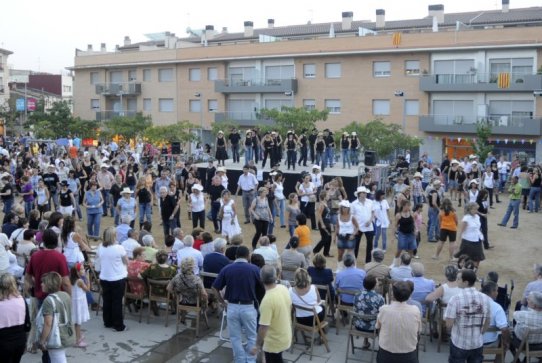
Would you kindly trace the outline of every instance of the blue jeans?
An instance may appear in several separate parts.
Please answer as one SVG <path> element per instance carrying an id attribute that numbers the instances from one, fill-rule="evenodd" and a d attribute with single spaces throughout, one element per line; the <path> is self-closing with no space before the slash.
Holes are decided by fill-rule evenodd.
<path id="1" fill-rule="evenodd" d="M 334 164 L 334 149 L 331 147 L 326 147 L 325 152 L 325 160 L 324 162 L 328 165 L 326 166 L 332 167 Z M 322 166 L 322 170 L 323 172 L 323 168 Z"/>
<path id="2" fill-rule="evenodd" d="M 373 244 L 373 248 L 378 248 L 378 245 L 379 237 L 382 236 L 382 249 L 385 250 L 387 249 L 387 228 L 383 228 L 379 226 L 376 226 L 375 231 L 375 235 Z"/>
<path id="3" fill-rule="evenodd" d="M 149 222 L 152 222 L 152 204 L 150 203 L 140 203 L 139 206 L 139 218 L 140 226 L 142 225 L 145 220 Z"/>
<path id="4" fill-rule="evenodd" d="M 295 228 L 298 226 L 294 225 L 289 225 L 288 228 L 290 237 L 293 237 L 294 235 Z"/>
<path id="5" fill-rule="evenodd" d="M 509 202 L 506 212 L 503 218 L 501 223 L 502 225 L 506 225 L 512 213 L 513 211 L 514 213 L 513 227 L 517 227 L 519 223 L 519 209 L 521 200 L 517 199 L 511 199 Z"/>
<path id="6" fill-rule="evenodd" d="M 349 149 L 342 149 L 342 160 L 343 168 L 347 167 L 346 166 L 347 163 L 349 168 L 351 167 L 351 165 Z"/>
<path id="7" fill-rule="evenodd" d="M 253 159 L 253 147 L 251 146 L 245 146 L 245 162 L 247 165 L 249 161 Z"/>
<path id="8" fill-rule="evenodd" d="M 504 192 L 504 188 L 506 183 L 508 174 L 506 173 L 499 173 L 499 192 L 503 193 Z"/>
<path id="9" fill-rule="evenodd" d="M 110 190 L 103 189 L 101 190 L 104 202 L 102 206 L 104 215 L 107 215 L 107 212 L 110 202 L 109 200 Z"/>
<path id="10" fill-rule="evenodd" d="M 275 203 L 273 203 L 269 205 L 272 217 L 268 225 L 267 234 L 268 235 L 272 235 L 274 230 L 275 222 L 275 217 L 277 212 L 276 209 Z"/>
<path id="11" fill-rule="evenodd" d="M 315 163 L 317 165 L 321 165 L 321 171 L 323 172 L 325 169 L 326 164 L 325 159 L 324 152 L 318 152 L 318 151 L 316 152 Z"/>
<path id="12" fill-rule="evenodd" d="M 239 144 L 233 144 L 235 145 L 231 145 L 232 154 L 233 162 L 238 162 L 240 161 L 239 148 Z"/>
<path id="13" fill-rule="evenodd" d="M 174 218 L 166 221 L 162 220 L 162 223 L 164 235 L 164 239 L 169 235 L 173 235 L 173 231 L 176 227 L 177 229 L 177 222 L 176 218 Z"/>
<path id="14" fill-rule="evenodd" d="M 94 213 L 90 214 L 87 214 L 87 234 L 90 236 L 99 237 L 100 235 L 100 229 L 101 217 L 102 217 L 101 213 Z"/>
<path id="15" fill-rule="evenodd" d="M 448 363 L 481 363 L 483 360 L 483 346 L 475 349 L 470 350 L 466 350 L 458 348 L 452 343 L 450 343 L 450 353 Z"/>
<path id="16" fill-rule="evenodd" d="M 358 154 L 358 150 L 356 149 L 351 149 L 349 150 L 350 154 L 350 161 L 352 164 L 353 165 L 357 166 L 359 163 Z"/>
<path id="17" fill-rule="evenodd" d="M 27 219 L 28 218 L 31 210 L 32 210 L 34 206 L 34 202 L 33 201 L 31 202 L 24 202 L 25 215 Z"/>
<path id="18" fill-rule="evenodd" d="M 436 241 L 438 236 L 439 236 L 439 222 L 438 218 L 439 214 L 439 209 L 434 207 L 429 207 L 428 214 L 428 240 L 431 241 Z"/>
<path id="19" fill-rule="evenodd" d="M 7 214 L 12 211 L 11 210 L 13 206 L 14 202 L 14 198 L 9 198 L 11 199 L 5 200 L 3 202 L 4 206 L 3 207 L 3 213 L 6 214 Z"/>
<path id="20" fill-rule="evenodd" d="M 235 363 L 256 363 L 256 357 L 250 353 L 256 342 L 257 330 L 256 332 L 257 322 L 257 312 L 253 305 L 245 305 L 229 303 L 227 307 L 227 317 L 228 331 L 230 336 Z M 244 331 L 247 339 L 246 346 L 243 348 L 242 339 L 242 331 Z"/>
<path id="21" fill-rule="evenodd" d="M 423 196 L 421 195 L 417 196 L 414 196 L 412 197 L 414 205 L 413 203 L 414 207 L 415 206 L 423 203 Z"/>
<path id="22" fill-rule="evenodd" d="M 538 212 L 540 208 L 540 200 L 541 188 L 539 187 L 532 187 L 530 188 L 529 199 L 529 211 L 533 212 Z"/>
<path id="23" fill-rule="evenodd" d="M 274 216 L 277 216 L 278 214 L 280 221 L 280 227 L 285 226 L 285 199 L 279 200 L 277 198 L 276 203 L 278 207 L 279 208 L 276 208 Z"/>

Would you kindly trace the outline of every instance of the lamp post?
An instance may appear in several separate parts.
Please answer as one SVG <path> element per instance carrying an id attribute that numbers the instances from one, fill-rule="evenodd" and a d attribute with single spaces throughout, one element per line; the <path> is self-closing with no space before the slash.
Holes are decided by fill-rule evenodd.
<path id="1" fill-rule="evenodd" d="M 291 107 L 293 108 L 295 106 L 294 103 L 294 92 L 293 90 L 289 90 L 284 92 L 284 95 L 290 97 L 291 99 Z"/>
<path id="2" fill-rule="evenodd" d="M 198 98 L 199 98 L 200 102 L 200 142 L 203 143 L 203 120 L 204 116 L 203 111 L 203 94 L 199 92 L 197 92 L 193 95 Z"/>
<path id="3" fill-rule="evenodd" d="M 398 90 L 394 92 L 394 94 L 396 97 L 400 97 L 403 99 L 402 120 L 402 128 L 404 134 L 406 130 L 406 100 L 405 96 L 404 91 L 400 90 Z"/>

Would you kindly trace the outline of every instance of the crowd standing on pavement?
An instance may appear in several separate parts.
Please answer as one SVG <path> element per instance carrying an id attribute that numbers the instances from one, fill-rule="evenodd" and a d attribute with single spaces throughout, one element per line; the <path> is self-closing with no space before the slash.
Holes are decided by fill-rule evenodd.
<path id="1" fill-rule="evenodd" d="M 336 324 L 350 325 L 363 332 L 379 331 L 377 362 L 417 362 L 423 319 L 431 317 L 440 303 L 445 305 L 443 317 L 451 334 L 449 362 L 480 362 L 484 345 L 501 344 L 515 353 L 529 330 L 542 328 L 542 266 L 535 266 L 535 279 L 527 287 L 513 315 L 515 326 L 508 326 L 508 306 L 498 300 L 497 273 L 489 274 L 478 292 L 478 267 L 495 245 L 488 241 L 491 211 L 507 191 L 509 200 L 504 218 L 497 225 L 505 227 L 513 213 L 512 229 L 519 228 L 520 211 L 540 212 L 541 167 L 487 155 L 483 164 L 475 154 L 460 160 L 444 158 L 438 167 L 425 152 L 410 173 L 410 152 L 397 161 L 398 178 L 388 190 L 379 190 L 368 172 L 355 190 L 346 191 L 340 176 L 323 183 L 324 169 L 332 176 L 337 146 L 341 152 L 343 169 L 358 164 L 361 145 L 355 133 L 341 135 L 338 145 L 330 130 L 280 134 L 274 131 L 260 136 L 258 129 L 217 134 L 215 158 L 204 168 L 139 141 L 133 145 L 111 142 L 85 148 L 76 136 L 63 148 L 22 138 L 1 150 L 0 196 L 3 204 L 3 221 L 0 236 L 0 353 L 10 362 L 19 362 L 24 352 L 41 350 L 43 362 L 66 362 L 66 347 L 86 348 L 88 343 L 80 328 L 90 319 L 89 310 L 101 310 L 104 328 L 122 332 L 127 330 L 122 307 L 142 309 L 145 302 L 126 299 L 125 291 L 146 295 L 149 279 L 170 281 L 157 293 L 179 295 L 181 304 L 217 310 L 227 309 L 227 324 L 235 362 L 254 362 L 261 352 L 266 362 L 283 362 L 282 353 L 292 345 L 292 324 L 308 325 L 327 319 L 325 301 L 350 306 L 351 312 L 374 317 L 370 319 L 349 318 L 343 310 Z M 448 241 L 448 261 L 444 263 L 446 281 L 440 285 L 427 278 L 417 250 L 430 247 L 426 242 L 435 242 L 435 261 Z M 243 171 L 237 180 L 229 179 L 224 165 L 229 153 L 237 164 L 244 153 Z M 288 169 L 312 162 L 311 171 L 299 175 L 282 172 L 279 165 L 285 153 Z M 288 230 L 289 239 L 281 252 L 277 246 L 274 228 Z M 257 178 L 260 159 L 264 169 L 268 158 L 272 167 L 268 181 Z M 285 193 L 285 178 L 300 178 L 291 194 Z M 541 348 L 542 334 L 527 336 L 533 349 Z M 396 245 L 392 266 L 383 265 L 385 253 Z M 334 252 L 338 255 L 337 272 L 325 267 Z M 92 284 L 100 284 L 101 306 L 93 299 Z M 242 233 L 250 225 L 255 226 L 251 243 Z M 152 213 L 158 213 L 161 227 L 153 226 Z M 162 307 L 150 302 L 154 314 L 159 315 Z M 313 241 L 312 230 L 319 231 L 320 241 Z M 366 254 L 357 267 L 360 248 Z M 192 224 L 181 226 L 181 215 Z M 319 330 L 321 341 L 325 341 L 325 330 Z M 202 272 L 218 274 L 200 278 Z M 240 193 L 242 206 L 235 204 Z M 465 207 L 460 220 L 458 210 Z M 485 333 L 488 326 L 497 330 Z"/>

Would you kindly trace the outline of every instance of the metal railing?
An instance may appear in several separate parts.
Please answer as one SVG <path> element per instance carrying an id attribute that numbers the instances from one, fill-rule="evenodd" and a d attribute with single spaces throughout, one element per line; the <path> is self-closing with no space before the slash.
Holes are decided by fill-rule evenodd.
<path id="1" fill-rule="evenodd" d="M 116 117 L 133 117 L 137 115 L 137 111 L 125 110 L 116 111 L 114 110 L 107 110 L 103 111 L 97 111 L 96 114 L 96 120 L 99 121 L 104 121 L 109 120 Z"/>
<path id="2" fill-rule="evenodd" d="M 296 78 L 265 79 L 250 78 L 248 79 L 231 79 L 219 80 L 225 83 L 223 84 L 228 87 L 233 86 L 244 86 L 248 87 L 255 86 L 279 86 L 286 82 L 290 82 Z"/>
<path id="3" fill-rule="evenodd" d="M 133 82 L 121 82 L 119 83 L 102 83 L 96 84 L 96 93 L 106 95 L 117 95 L 115 96 L 126 95 L 141 94 L 141 83 Z"/>
<path id="4" fill-rule="evenodd" d="M 483 73 L 471 72 L 473 73 L 459 74 L 444 74 L 438 73 L 436 74 L 426 75 L 423 77 L 432 77 L 434 82 L 437 84 L 466 84 L 489 83 L 498 83 L 498 78 L 500 73 L 490 72 L 492 73 Z M 524 83 L 527 77 L 535 75 L 531 73 L 525 73 L 521 72 L 515 73 L 508 72 L 510 75 L 510 83 Z"/>
<path id="5" fill-rule="evenodd" d="M 433 114 L 428 115 L 420 115 L 420 117 L 431 119 L 435 125 L 446 125 L 450 126 L 455 125 L 459 126 L 462 125 L 474 125 L 480 123 L 486 123 L 493 127 L 522 128 L 534 123 L 538 124 L 542 122 L 542 118 L 525 116 L 505 115 L 499 115 L 493 114 L 486 117 L 478 117 L 471 115 L 455 115 Z"/>

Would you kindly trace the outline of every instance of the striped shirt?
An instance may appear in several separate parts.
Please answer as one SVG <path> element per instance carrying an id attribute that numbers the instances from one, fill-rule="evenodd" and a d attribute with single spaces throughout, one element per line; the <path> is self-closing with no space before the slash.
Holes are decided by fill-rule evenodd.
<path id="1" fill-rule="evenodd" d="M 537 311 L 529 308 L 528 310 L 516 311 L 513 316 L 517 324 L 514 329 L 514 333 L 519 339 L 523 339 L 525 337 L 527 328 L 532 330 L 535 329 L 542 329 L 542 311 Z M 542 334 L 529 334 L 529 344 L 537 344 L 542 343 Z"/>

